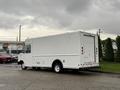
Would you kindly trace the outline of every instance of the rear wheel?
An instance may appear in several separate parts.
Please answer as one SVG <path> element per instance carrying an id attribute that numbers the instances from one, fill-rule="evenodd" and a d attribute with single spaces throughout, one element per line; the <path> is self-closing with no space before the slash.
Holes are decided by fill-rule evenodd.
<path id="1" fill-rule="evenodd" d="M 63 69 L 61 64 L 59 63 L 55 63 L 53 67 L 54 72 L 59 73 L 63 70 L 61 69 Z"/>

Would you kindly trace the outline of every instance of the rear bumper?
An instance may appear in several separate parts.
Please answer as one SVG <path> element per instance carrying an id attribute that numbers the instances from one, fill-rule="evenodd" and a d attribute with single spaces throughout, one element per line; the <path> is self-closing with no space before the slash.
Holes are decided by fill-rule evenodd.
<path id="1" fill-rule="evenodd" d="M 88 67 L 92 68 L 93 67 L 99 67 L 100 66 L 98 61 L 98 63 L 94 63 L 90 62 L 91 63 L 84 63 L 79 65 L 80 68 L 84 68 Z"/>
<path id="2" fill-rule="evenodd" d="M 97 62 L 96 64 L 84 64 L 79 67 L 79 69 L 85 69 L 96 68 L 100 68 L 100 66 Z"/>
<path id="3" fill-rule="evenodd" d="M 94 66 L 90 67 L 81 67 L 78 69 L 97 69 L 102 67 L 99 66 Z"/>

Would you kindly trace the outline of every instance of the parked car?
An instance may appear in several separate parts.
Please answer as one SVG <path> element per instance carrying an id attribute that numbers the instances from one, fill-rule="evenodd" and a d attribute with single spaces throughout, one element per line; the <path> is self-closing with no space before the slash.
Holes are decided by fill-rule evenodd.
<path id="1" fill-rule="evenodd" d="M 13 62 L 17 63 L 18 61 L 18 55 L 16 54 L 11 54 L 11 55 L 13 58 Z"/>
<path id="2" fill-rule="evenodd" d="M 0 53 L 0 63 L 6 63 L 13 62 L 14 61 L 14 57 L 13 57 L 10 55 L 6 53 Z"/>

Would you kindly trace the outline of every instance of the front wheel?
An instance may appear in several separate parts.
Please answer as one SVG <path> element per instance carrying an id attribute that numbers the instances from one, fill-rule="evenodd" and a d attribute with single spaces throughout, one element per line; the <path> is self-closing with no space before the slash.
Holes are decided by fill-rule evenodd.
<path id="1" fill-rule="evenodd" d="M 28 68 L 23 64 L 21 64 L 21 68 L 22 70 L 26 70 Z"/>
<path id="2" fill-rule="evenodd" d="M 60 73 L 62 70 L 63 69 L 61 64 L 57 63 L 56 63 L 53 68 L 56 73 Z"/>

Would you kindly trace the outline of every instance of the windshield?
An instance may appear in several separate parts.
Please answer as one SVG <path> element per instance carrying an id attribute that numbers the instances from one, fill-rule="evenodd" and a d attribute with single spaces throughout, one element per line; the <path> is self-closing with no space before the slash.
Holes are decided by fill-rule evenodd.
<path id="1" fill-rule="evenodd" d="M 25 53 L 31 53 L 31 45 L 29 44 L 30 45 L 25 45 L 24 50 Z"/>

